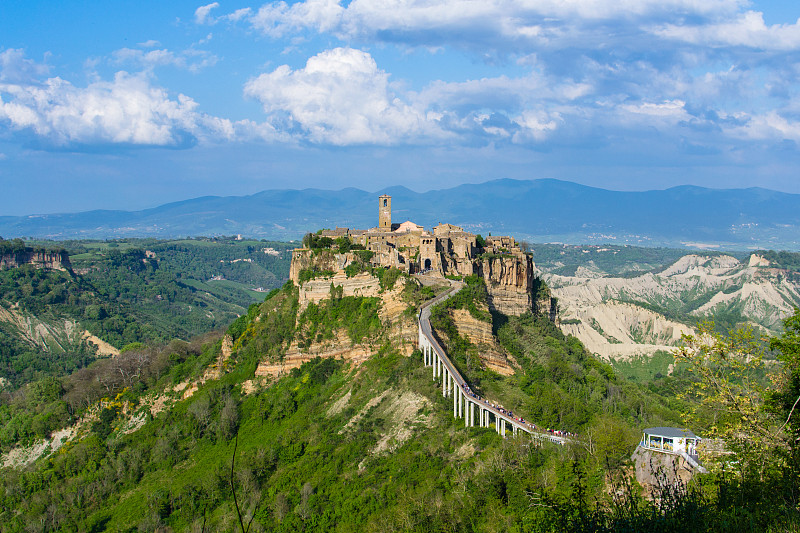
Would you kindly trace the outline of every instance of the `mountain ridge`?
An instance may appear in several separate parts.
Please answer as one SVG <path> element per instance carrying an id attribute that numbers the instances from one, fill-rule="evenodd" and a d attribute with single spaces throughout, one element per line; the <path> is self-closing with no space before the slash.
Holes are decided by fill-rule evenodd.
<path id="1" fill-rule="evenodd" d="M 376 225 L 375 200 L 380 193 L 393 195 L 394 221 L 411 220 L 428 227 L 445 220 L 476 233 L 512 234 L 538 242 L 604 243 L 732 249 L 763 248 L 800 250 L 800 195 L 755 187 L 746 189 L 712 189 L 690 185 L 647 191 L 614 191 L 551 178 L 532 180 L 500 179 L 419 193 L 398 184 L 372 193 L 351 187 L 337 190 L 317 189 L 271 189 L 244 196 L 206 196 L 178 201 L 138 211 L 96 210 L 77 213 L 44 214 L 0 218 L 0 234 L 7 238 L 19 236 L 55 239 L 110 238 L 149 236 L 162 238 L 205 235 L 240 234 L 260 238 L 292 240 L 321 227 L 367 228 Z"/>

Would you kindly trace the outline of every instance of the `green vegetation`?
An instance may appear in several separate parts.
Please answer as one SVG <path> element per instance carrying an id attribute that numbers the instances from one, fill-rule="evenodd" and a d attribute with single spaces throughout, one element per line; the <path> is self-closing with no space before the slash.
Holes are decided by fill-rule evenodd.
<path id="1" fill-rule="evenodd" d="M 764 250 L 759 250 L 753 253 L 762 256 L 770 262 L 770 267 L 780 268 L 795 272 L 800 272 L 800 253 L 784 251 Z"/>
<path id="2" fill-rule="evenodd" d="M 465 428 L 417 353 L 404 357 L 378 318 L 378 299 L 345 297 L 331 284 L 330 298 L 299 311 L 299 290 L 290 281 L 270 292 L 264 301 L 251 304 L 227 329 L 235 344 L 221 378 L 206 381 L 186 400 L 173 385 L 198 379 L 216 360 L 222 345 L 218 334 L 192 342 L 130 344 L 118 358 L 99 360 L 65 377 L 45 377 L 0 397 L 0 445 L 3 450 L 48 434 L 91 409 L 97 415 L 85 436 L 26 469 L 0 469 L 0 531 L 238 531 L 234 494 L 251 531 L 374 531 L 699 532 L 799 530 L 800 425 L 795 410 L 800 392 L 800 312 L 786 323 L 786 333 L 768 345 L 782 365 L 763 365 L 758 352 L 740 350 L 765 346 L 744 335 L 716 336 L 714 342 L 690 344 L 681 370 L 646 385 L 619 375 L 542 316 L 509 317 L 485 312 L 486 289 L 479 277 L 466 277 L 464 289 L 434 310 L 432 322 L 454 362 L 476 392 L 498 401 L 538 425 L 578 433 L 566 446 L 532 443 L 528 438 L 502 439 L 491 428 Z M 759 436 L 756 447 L 735 446 L 736 460 L 723 459 L 710 474 L 682 487 L 657 486 L 654 500 L 646 500 L 630 477 L 630 457 L 642 427 L 687 424 L 702 435 Z M 340 360 L 317 358 L 263 386 L 250 384 L 258 361 L 281 359 L 294 340 L 300 347 L 343 333 L 352 341 L 375 347 L 373 355 L 357 369 Z M 464 309 L 496 330 L 500 350 L 512 356 L 518 366 L 515 375 L 503 377 L 483 367 L 475 347 L 457 333 L 450 309 Z M 402 295 L 412 311 L 435 290 L 406 282 Z M 175 403 L 153 417 L 148 406 L 156 394 L 167 394 Z M 376 268 L 383 289 L 394 287 L 401 274 Z M 131 413 L 142 417 L 142 427 L 126 434 Z M 714 390 L 714 384 L 727 384 L 734 402 Z"/>
<path id="3" fill-rule="evenodd" d="M 80 338 L 84 329 L 118 348 L 134 342 L 158 343 L 177 338 L 188 339 L 209 330 L 226 327 L 252 303 L 263 299 L 263 294 L 252 290 L 254 286 L 270 288 L 282 284 L 289 272 L 289 244 L 220 238 L 165 241 L 151 239 L 133 239 L 121 241 L 67 241 L 58 243 L 58 248 L 70 252 L 73 271 L 65 272 L 37 269 L 30 265 L 0 270 L 0 307 L 11 310 L 17 318 L 0 320 L 0 375 L 13 388 L 42 377 L 65 375 L 85 366 L 95 358 L 94 348 Z M 55 244 L 44 241 L 28 246 L 20 240 L 0 242 L 6 251 L 17 253 L 56 249 Z M 39 324 L 48 334 L 38 339 L 19 325 L 28 322 Z M 213 276 L 227 278 L 219 281 L 210 281 Z"/>
<path id="4" fill-rule="evenodd" d="M 304 283 L 313 279 L 323 278 L 324 279 L 330 278 L 334 276 L 335 272 L 331 270 L 320 270 L 313 268 L 302 269 L 298 274 L 298 281 L 301 285 Z"/>
<path id="5" fill-rule="evenodd" d="M 313 250 L 328 249 L 332 247 L 334 243 L 334 240 L 328 237 L 324 237 L 320 235 L 312 233 L 307 233 L 304 237 L 302 242 L 305 248 Z"/>
<path id="6" fill-rule="evenodd" d="M 323 301 L 318 304 L 312 303 L 299 315 L 297 324 L 298 346 L 302 349 L 314 342 L 320 342 L 334 339 L 334 332 L 342 328 L 346 331 L 352 343 L 359 343 L 367 338 L 376 337 L 382 330 L 381 323 L 377 313 L 379 300 L 375 298 L 369 298 L 346 296 Z"/>
<path id="7" fill-rule="evenodd" d="M 620 359 L 611 361 L 611 363 L 615 371 L 625 378 L 644 384 L 661 379 L 669 375 L 671 366 L 675 363 L 674 357 L 671 353 L 663 351 L 657 351 L 651 356 L 639 356 L 624 360 Z"/>

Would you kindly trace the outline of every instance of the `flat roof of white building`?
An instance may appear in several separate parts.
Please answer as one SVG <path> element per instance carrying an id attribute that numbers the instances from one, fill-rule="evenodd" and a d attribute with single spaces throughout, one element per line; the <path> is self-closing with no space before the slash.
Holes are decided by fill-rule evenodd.
<path id="1" fill-rule="evenodd" d="M 697 439 L 698 437 L 694 433 L 689 430 L 684 430 L 672 427 L 653 427 L 644 429 L 643 432 L 647 434 L 671 438 L 684 438 Z"/>

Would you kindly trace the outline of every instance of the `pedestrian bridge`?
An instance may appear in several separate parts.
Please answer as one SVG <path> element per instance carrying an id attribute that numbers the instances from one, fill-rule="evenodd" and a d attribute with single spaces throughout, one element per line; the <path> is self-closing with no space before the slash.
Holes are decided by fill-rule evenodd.
<path id="1" fill-rule="evenodd" d="M 505 438 L 508 432 L 517 437 L 521 431 L 537 439 L 562 445 L 569 441 L 565 437 L 545 431 L 495 403 L 474 393 L 447 356 L 445 352 L 433 335 L 430 323 L 431 307 L 455 294 L 463 285 L 452 286 L 449 290 L 423 305 L 418 318 L 419 326 L 419 345 L 425 367 L 432 367 L 433 381 L 441 381 L 443 397 L 453 397 L 453 417 L 464 418 L 465 427 L 489 427 L 493 424 L 497 432 Z"/>

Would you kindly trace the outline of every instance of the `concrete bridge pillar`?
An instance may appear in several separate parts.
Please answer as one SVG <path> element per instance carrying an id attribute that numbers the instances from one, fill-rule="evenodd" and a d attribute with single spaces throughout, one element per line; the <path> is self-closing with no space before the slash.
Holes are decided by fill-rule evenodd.
<path id="1" fill-rule="evenodd" d="M 454 393 L 453 396 L 453 414 L 454 418 L 458 418 L 458 397 L 459 395 Z"/>
<path id="2" fill-rule="evenodd" d="M 444 370 L 444 372 L 442 376 L 442 391 L 443 397 L 447 398 L 447 389 L 448 375 L 446 369 L 442 369 Z"/>
<path id="3" fill-rule="evenodd" d="M 502 419 L 501 422 L 501 434 L 504 439 L 506 436 L 506 423 L 505 419 Z"/>
<path id="4" fill-rule="evenodd" d="M 474 402 L 469 402 L 468 406 L 469 416 L 469 427 L 474 427 L 474 414 L 475 406 Z"/>
<path id="5" fill-rule="evenodd" d="M 463 411 L 463 406 L 465 398 L 463 397 L 465 396 L 463 391 L 459 389 L 458 400 L 458 416 L 459 418 L 464 416 Z"/>

